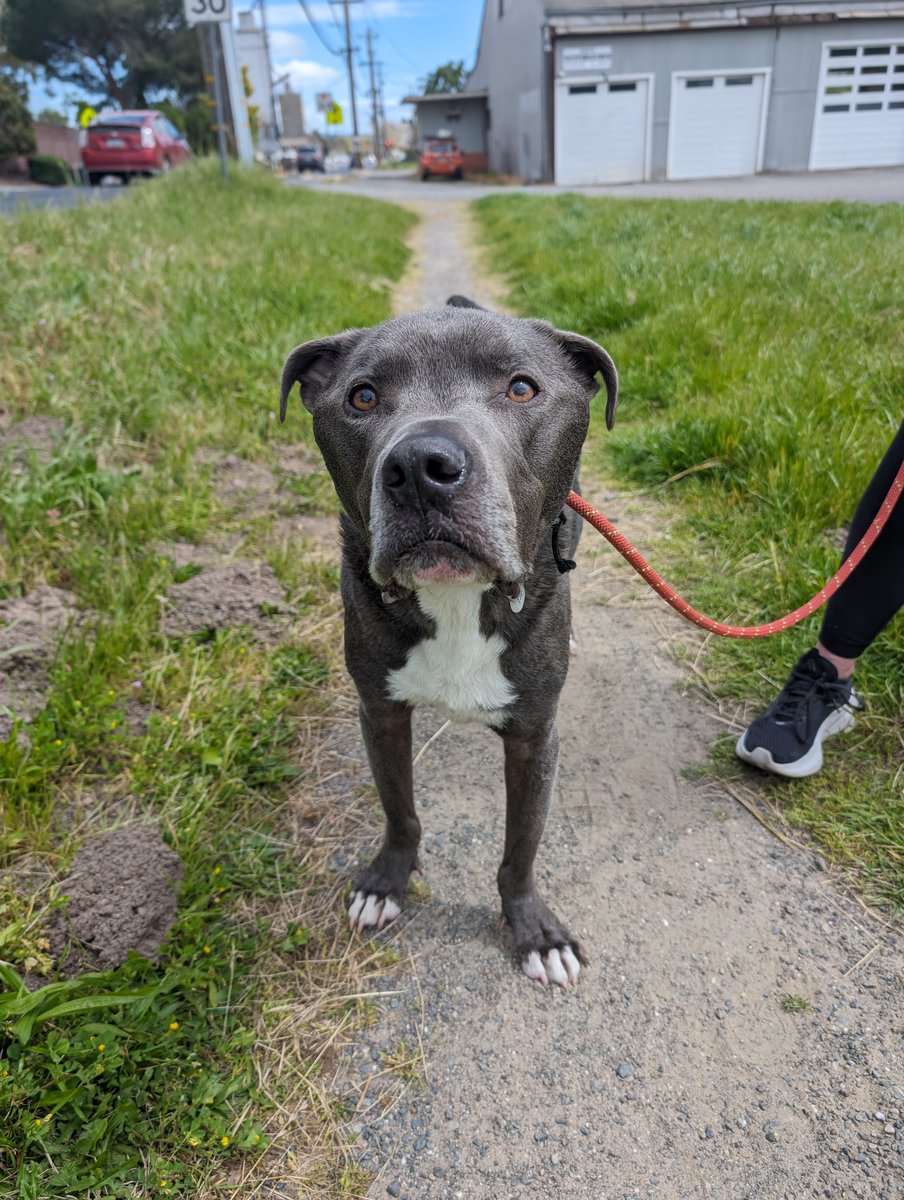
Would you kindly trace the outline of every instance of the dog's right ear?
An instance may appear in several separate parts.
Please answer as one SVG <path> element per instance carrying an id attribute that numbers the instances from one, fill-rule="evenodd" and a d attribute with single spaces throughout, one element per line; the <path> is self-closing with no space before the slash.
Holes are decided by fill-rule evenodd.
<path id="1" fill-rule="evenodd" d="M 296 383 L 300 384 L 302 403 L 311 412 L 319 396 L 332 379 L 339 361 L 357 341 L 365 330 L 352 329 L 337 335 L 308 342 L 298 346 L 289 355 L 282 370 L 279 414 L 281 424 L 285 421 L 289 394 Z"/>

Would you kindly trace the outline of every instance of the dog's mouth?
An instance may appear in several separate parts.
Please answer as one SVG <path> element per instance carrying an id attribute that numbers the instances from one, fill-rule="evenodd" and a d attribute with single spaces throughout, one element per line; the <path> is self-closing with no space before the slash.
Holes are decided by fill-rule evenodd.
<path id="1" fill-rule="evenodd" d="M 414 585 L 426 583 L 487 581 L 493 578 L 495 573 L 490 565 L 481 559 L 471 546 L 448 538 L 429 537 L 406 548 L 398 555 L 394 577 L 397 581 Z"/>

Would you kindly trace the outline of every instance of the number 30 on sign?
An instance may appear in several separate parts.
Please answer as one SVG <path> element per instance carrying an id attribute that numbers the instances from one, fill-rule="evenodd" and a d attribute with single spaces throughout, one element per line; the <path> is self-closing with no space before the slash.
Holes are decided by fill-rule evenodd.
<path id="1" fill-rule="evenodd" d="M 231 22 L 232 18 L 231 7 L 231 0 L 184 0 L 184 11 L 187 24 L 193 26 L 200 23 L 217 22 Z"/>

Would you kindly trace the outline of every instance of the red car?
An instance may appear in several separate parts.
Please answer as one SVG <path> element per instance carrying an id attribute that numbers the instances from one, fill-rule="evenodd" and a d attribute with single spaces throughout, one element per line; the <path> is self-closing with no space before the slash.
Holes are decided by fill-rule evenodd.
<path id="1" fill-rule="evenodd" d="M 162 113 L 152 110 L 125 110 L 98 115 L 80 134 L 81 158 L 91 186 L 97 186 L 105 175 L 119 176 L 126 185 L 134 175 L 148 176 L 166 173 L 171 167 L 191 159 L 191 151 L 185 138 Z"/>
<path id="2" fill-rule="evenodd" d="M 463 156 L 454 138 L 440 134 L 434 138 L 427 139 L 420 157 L 421 176 L 423 180 L 428 180 L 433 175 L 449 175 L 456 179 L 463 178 Z"/>

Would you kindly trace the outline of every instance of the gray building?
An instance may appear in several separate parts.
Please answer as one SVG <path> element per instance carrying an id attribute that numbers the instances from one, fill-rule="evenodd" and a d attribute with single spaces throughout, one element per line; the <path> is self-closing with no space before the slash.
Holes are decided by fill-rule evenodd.
<path id="1" fill-rule="evenodd" d="M 469 90 L 457 93 L 441 93 L 404 97 L 402 102 L 416 105 L 413 136 L 415 148 L 421 149 L 426 139 L 435 137 L 441 133 L 453 135 L 462 153 L 464 171 L 485 171 L 487 167 L 487 144 L 488 92 Z"/>
<path id="2" fill-rule="evenodd" d="M 486 0 L 476 63 L 460 101 L 487 105 L 483 120 L 488 169 L 534 181 L 553 179 L 566 185 L 745 175 L 765 171 L 791 171 L 904 165 L 904 0 L 734 0 L 734 4 L 704 0 L 574 0 L 570 3 L 545 3 L 541 0 Z M 419 123 L 425 119 L 432 98 L 414 97 Z"/>

